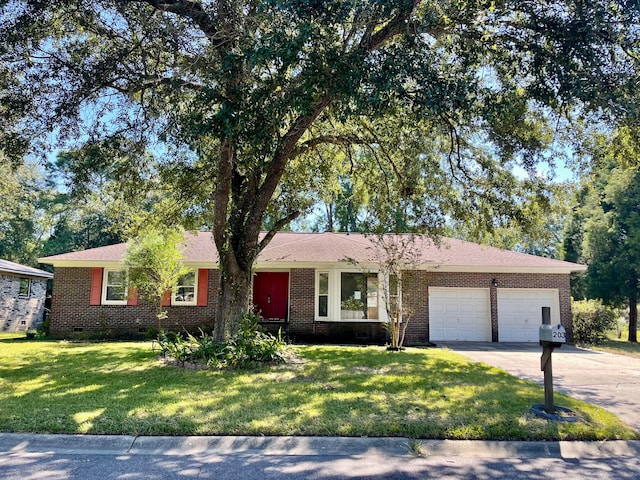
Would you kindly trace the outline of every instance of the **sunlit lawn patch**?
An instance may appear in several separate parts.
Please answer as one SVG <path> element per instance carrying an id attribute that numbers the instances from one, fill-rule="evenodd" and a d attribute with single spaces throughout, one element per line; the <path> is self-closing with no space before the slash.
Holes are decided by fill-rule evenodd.
<path id="1" fill-rule="evenodd" d="M 530 405 L 543 402 L 543 390 L 535 384 L 517 379 L 500 370 L 471 362 L 451 351 L 435 349 L 410 349 L 393 354 L 380 347 L 293 346 L 297 358 L 293 362 L 256 371 L 216 371 L 183 369 L 160 362 L 150 343 L 82 343 L 0 340 L 0 430 L 67 433 L 174 435 L 205 434 L 397 436 L 417 438 L 539 439 L 600 439 L 633 438 L 636 434 L 608 412 L 558 394 L 557 402 L 578 412 L 582 421 L 574 424 L 548 422 L 529 415 Z"/>
<path id="2" fill-rule="evenodd" d="M 618 340 L 610 339 L 601 345 L 595 346 L 587 346 L 587 348 L 623 355 L 631 356 L 633 357 L 640 358 L 640 343 L 631 343 L 625 340 Z"/>

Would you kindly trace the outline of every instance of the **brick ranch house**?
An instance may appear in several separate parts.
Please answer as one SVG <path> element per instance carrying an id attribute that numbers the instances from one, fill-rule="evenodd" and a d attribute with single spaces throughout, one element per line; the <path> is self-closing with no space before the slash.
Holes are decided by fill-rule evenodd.
<path id="1" fill-rule="evenodd" d="M 40 327 L 43 319 L 47 286 L 47 281 L 54 277 L 51 273 L 5 260 L 0 259 L 0 332 L 21 332 Z"/>
<path id="2" fill-rule="evenodd" d="M 400 295 L 404 306 L 411 311 L 406 336 L 408 344 L 445 341 L 537 342 L 542 306 L 550 306 L 552 323 L 562 323 L 571 336 L 570 273 L 587 269 L 582 265 L 503 250 L 453 239 L 443 239 L 439 247 L 426 237 L 416 237 L 412 247 L 420 256 L 420 261 L 402 275 Z M 281 233 L 277 234 L 259 256 L 255 265 L 254 302 L 266 323 L 286 323 L 290 337 L 295 340 L 384 341 L 386 316 L 381 290 L 384 280 L 375 261 L 370 237 L 359 234 L 325 233 Z M 50 333 L 62 337 L 108 334 L 141 335 L 156 325 L 154 307 L 128 294 L 121 270 L 126 243 L 42 258 L 38 261 L 55 266 Z M 164 327 L 168 329 L 212 328 L 218 298 L 219 280 L 216 249 L 210 232 L 185 235 L 185 263 L 193 269 L 165 299 L 169 314 Z"/>

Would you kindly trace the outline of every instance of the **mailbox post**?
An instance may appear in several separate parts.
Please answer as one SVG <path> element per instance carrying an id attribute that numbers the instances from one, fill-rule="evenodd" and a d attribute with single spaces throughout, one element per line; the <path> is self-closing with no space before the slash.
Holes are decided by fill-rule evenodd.
<path id="1" fill-rule="evenodd" d="M 562 346 L 566 341 L 566 331 L 562 325 L 558 325 L 552 326 L 550 319 L 550 307 L 542 307 L 542 323 L 539 329 L 539 338 L 543 351 L 541 358 L 541 369 L 544 373 L 544 379 L 545 401 L 544 405 L 540 404 L 533 405 L 530 411 L 537 416 L 552 420 L 572 422 L 576 422 L 579 417 L 573 411 L 568 408 L 554 405 L 553 390 L 552 355 L 553 350 Z"/>
<path id="2" fill-rule="evenodd" d="M 541 360 L 541 369 L 544 373 L 545 405 L 545 411 L 549 414 L 554 414 L 556 409 L 554 404 L 553 389 L 552 353 L 554 349 L 562 346 L 566 341 L 566 330 L 560 325 L 552 326 L 550 323 L 550 307 L 542 307 L 542 324 L 539 329 L 540 343 L 543 349 Z"/>

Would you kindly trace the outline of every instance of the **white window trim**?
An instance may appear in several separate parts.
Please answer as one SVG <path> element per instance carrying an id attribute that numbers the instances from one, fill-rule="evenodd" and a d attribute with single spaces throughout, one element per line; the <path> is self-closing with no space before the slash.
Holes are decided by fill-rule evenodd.
<path id="1" fill-rule="evenodd" d="M 128 285 L 125 285 L 125 296 L 124 300 L 107 300 L 107 281 L 109 272 L 122 272 L 122 269 L 110 268 L 104 268 L 103 273 L 101 300 L 101 305 L 127 305 L 128 301 Z"/>
<path id="2" fill-rule="evenodd" d="M 30 298 L 32 290 L 32 281 L 30 278 L 26 277 L 19 277 L 19 279 L 18 298 Z M 26 280 L 28 283 L 27 288 L 27 292 L 26 294 L 20 293 L 20 291 L 23 280 Z"/>
<path id="3" fill-rule="evenodd" d="M 328 321 L 331 316 L 332 298 L 331 290 L 332 282 L 332 272 L 328 270 L 316 270 L 315 275 L 315 307 L 314 305 L 315 313 L 315 319 L 318 321 Z M 327 316 L 320 316 L 319 312 L 320 306 L 319 302 L 320 294 L 320 274 L 327 274 L 328 278 L 327 299 Z"/>
<path id="4" fill-rule="evenodd" d="M 315 269 L 314 309 L 314 313 L 315 321 L 320 322 L 347 323 L 388 323 L 385 306 L 383 302 L 384 294 L 382 288 L 383 274 L 379 271 L 373 270 L 366 272 L 353 268 L 336 268 L 326 269 Z M 358 273 L 372 275 L 378 275 L 378 319 L 341 319 L 341 302 L 339 301 L 341 296 L 341 273 Z M 328 304 L 328 317 L 319 317 L 319 278 L 321 273 L 329 273 Z"/>
<path id="5" fill-rule="evenodd" d="M 198 281 L 199 273 L 197 268 L 191 271 L 194 272 L 194 279 L 195 277 L 194 286 L 194 292 L 193 299 L 188 301 L 180 300 L 176 300 L 177 292 L 177 288 L 172 291 L 171 298 L 171 306 L 196 306 L 198 297 Z"/>

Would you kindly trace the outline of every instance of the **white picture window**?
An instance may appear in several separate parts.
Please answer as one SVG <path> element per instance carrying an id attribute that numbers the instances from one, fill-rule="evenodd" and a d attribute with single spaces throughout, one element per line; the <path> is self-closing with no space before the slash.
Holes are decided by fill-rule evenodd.
<path id="1" fill-rule="evenodd" d="M 103 278 L 102 299 L 102 303 L 106 305 L 126 305 L 128 292 L 127 285 L 127 277 L 126 272 L 119 270 L 111 270 L 105 269 Z"/>
<path id="2" fill-rule="evenodd" d="M 341 272 L 340 279 L 340 297 L 341 313 L 340 318 L 343 320 L 361 320 L 365 319 L 378 320 L 378 278 L 377 274 L 370 274 L 354 272 Z"/>
<path id="3" fill-rule="evenodd" d="M 172 305 L 197 305 L 197 276 L 196 271 L 192 271 L 181 277 L 176 287 L 172 293 Z"/>
<path id="4" fill-rule="evenodd" d="M 349 322 L 368 321 L 381 321 L 385 318 L 384 309 L 380 310 L 380 302 L 383 297 L 380 290 L 379 274 L 375 272 L 363 272 L 343 270 L 331 270 L 327 271 L 316 271 L 315 308 L 315 320 L 336 322 L 341 321 Z"/>

